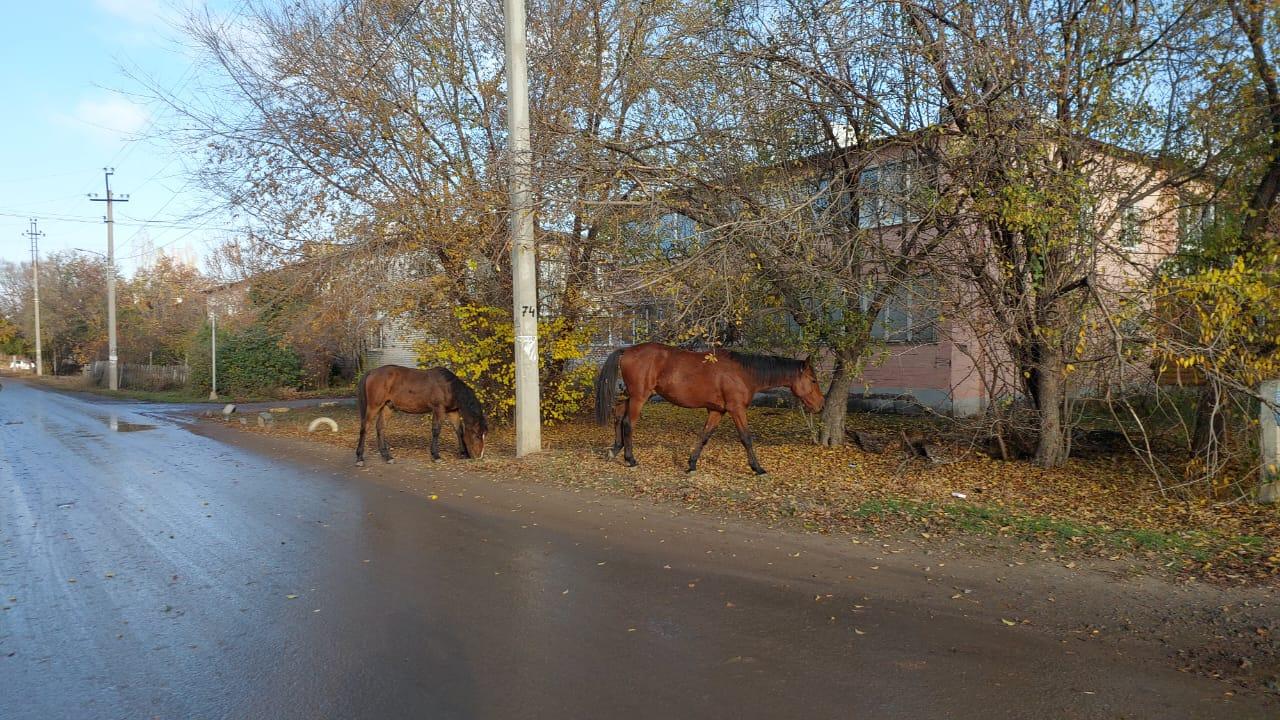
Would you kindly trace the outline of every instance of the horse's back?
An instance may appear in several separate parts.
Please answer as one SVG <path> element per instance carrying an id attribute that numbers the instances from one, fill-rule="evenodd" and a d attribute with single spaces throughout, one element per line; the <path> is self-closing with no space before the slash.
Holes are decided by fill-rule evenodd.
<path id="1" fill-rule="evenodd" d="M 730 358 L 728 351 L 717 349 L 693 351 L 657 343 L 646 343 L 627 348 L 622 357 L 623 376 L 629 389 L 645 394 L 654 391 L 674 404 L 685 407 L 703 407 L 721 409 L 732 403 L 727 396 L 740 396 L 747 392 L 741 377 L 740 366 Z"/>
<path id="2" fill-rule="evenodd" d="M 377 406 L 387 401 L 398 410 L 413 413 L 423 412 L 422 408 L 447 403 L 450 395 L 452 373 L 442 368 L 434 368 L 425 370 L 397 365 L 385 365 L 368 372 L 362 380 L 370 405 Z"/>

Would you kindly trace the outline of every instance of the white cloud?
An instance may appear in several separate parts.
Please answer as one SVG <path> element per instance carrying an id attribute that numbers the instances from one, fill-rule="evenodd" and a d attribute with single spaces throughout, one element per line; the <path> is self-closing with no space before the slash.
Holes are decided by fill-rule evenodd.
<path id="1" fill-rule="evenodd" d="M 156 24 L 163 21 L 173 12 L 158 0 L 94 0 L 97 7 L 101 10 L 109 14 L 138 25 L 147 25 Z"/>
<path id="2" fill-rule="evenodd" d="M 103 138 L 118 140 L 131 138 L 143 130 L 149 121 L 150 115 L 148 109 L 121 96 L 83 97 L 77 104 L 73 112 L 69 115 L 63 114 L 55 118 L 66 124 L 73 124 Z"/>

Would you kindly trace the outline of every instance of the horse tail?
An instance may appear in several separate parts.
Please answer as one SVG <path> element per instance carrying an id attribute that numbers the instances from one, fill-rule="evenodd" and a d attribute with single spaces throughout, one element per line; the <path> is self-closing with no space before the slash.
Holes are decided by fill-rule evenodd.
<path id="1" fill-rule="evenodd" d="M 369 375 L 368 371 L 357 381 L 357 391 L 356 395 L 358 416 L 359 422 L 362 428 L 365 421 L 365 416 L 367 404 L 366 385 Z"/>
<path id="2" fill-rule="evenodd" d="M 610 354 L 600 368 L 595 383 L 595 413 L 597 423 L 602 426 L 607 425 L 617 398 L 620 369 L 620 359 L 623 353 L 623 349 L 619 349 Z"/>

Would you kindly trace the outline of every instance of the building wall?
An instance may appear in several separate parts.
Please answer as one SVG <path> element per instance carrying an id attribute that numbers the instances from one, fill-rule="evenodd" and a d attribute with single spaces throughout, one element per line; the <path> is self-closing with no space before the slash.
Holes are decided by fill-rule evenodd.
<path id="1" fill-rule="evenodd" d="M 951 372 L 952 350 L 950 341 L 917 345 L 887 344 L 881 362 L 867 367 L 860 378 L 861 386 L 856 386 L 852 394 L 852 401 L 855 407 L 871 410 L 891 410 L 897 412 L 913 412 L 926 408 L 945 413 L 952 412 Z"/>
<path id="2" fill-rule="evenodd" d="M 397 365 L 413 368 L 418 366 L 416 345 L 429 339 L 425 331 L 414 327 L 406 316 L 394 316 L 383 319 L 371 329 L 366 340 L 366 348 L 362 355 L 365 370 L 388 365 Z"/>

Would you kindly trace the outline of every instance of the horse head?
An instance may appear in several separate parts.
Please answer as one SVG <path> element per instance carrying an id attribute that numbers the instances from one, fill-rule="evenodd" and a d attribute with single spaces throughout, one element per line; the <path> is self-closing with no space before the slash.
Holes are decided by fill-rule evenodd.
<path id="1" fill-rule="evenodd" d="M 824 396 L 820 388 L 815 370 L 810 357 L 806 357 L 799 372 L 793 380 L 789 387 L 793 394 L 798 398 L 810 412 L 820 412 L 824 405 Z"/>

